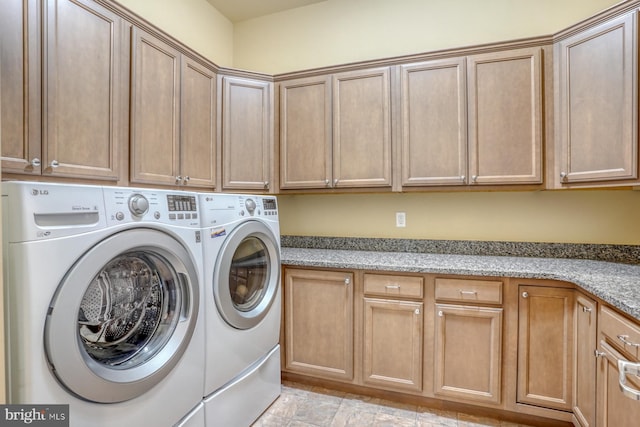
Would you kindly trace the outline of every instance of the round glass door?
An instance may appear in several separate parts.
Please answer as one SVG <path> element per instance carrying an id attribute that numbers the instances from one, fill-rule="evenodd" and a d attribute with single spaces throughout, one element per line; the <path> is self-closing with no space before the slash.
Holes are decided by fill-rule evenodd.
<path id="1" fill-rule="evenodd" d="M 45 351 L 53 372 L 61 383 L 74 394 L 86 400 L 103 403 L 126 401 L 141 395 L 156 385 L 172 370 L 186 350 L 194 330 L 199 306 L 198 275 L 192 255 L 180 242 L 160 231 L 148 229 L 133 229 L 116 234 L 104 240 L 89 250 L 67 273 L 58 287 L 50 306 L 45 325 Z"/>
<path id="2" fill-rule="evenodd" d="M 248 329 L 258 324 L 267 313 L 275 297 L 279 284 L 280 256 L 277 239 L 266 225 L 257 221 L 247 221 L 233 231 L 223 245 L 217 261 L 216 270 L 216 277 L 213 284 L 215 301 L 219 311 L 224 319 L 232 326 L 239 329 Z"/>
<path id="3" fill-rule="evenodd" d="M 85 353 L 98 363 L 115 369 L 124 369 L 145 363 L 164 347 L 174 330 L 178 321 L 181 294 L 178 287 L 181 279 L 167 260 L 152 252 L 130 251 L 113 258 L 92 280 L 82 299 L 78 313 L 78 334 Z"/>

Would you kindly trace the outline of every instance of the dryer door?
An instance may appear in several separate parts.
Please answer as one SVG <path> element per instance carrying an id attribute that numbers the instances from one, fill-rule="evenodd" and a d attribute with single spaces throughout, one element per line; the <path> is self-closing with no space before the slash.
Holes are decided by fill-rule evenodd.
<path id="1" fill-rule="evenodd" d="M 194 260 L 187 249 L 169 235 L 156 230 L 139 228 L 121 232 L 101 241 L 76 262 L 59 285 L 50 306 L 45 327 L 45 349 L 52 370 L 60 382 L 76 395 L 86 400 L 105 403 L 125 401 L 140 396 L 164 378 L 176 364 L 189 344 L 197 319 L 199 300 L 198 275 Z"/>
<path id="2" fill-rule="evenodd" d="M 217 259 L 213 283 L 213 288 L 216 305 L 221 315 L 228 324 L 238 329 L 250 329 L 259 323 L 266 315 L 276 297 L 279 286 L 280 270 L 280 253 L 278 240 L 267 225 L 259 221 L 251 220 L 243 223 L 233 230 L 222 245 Z"/>

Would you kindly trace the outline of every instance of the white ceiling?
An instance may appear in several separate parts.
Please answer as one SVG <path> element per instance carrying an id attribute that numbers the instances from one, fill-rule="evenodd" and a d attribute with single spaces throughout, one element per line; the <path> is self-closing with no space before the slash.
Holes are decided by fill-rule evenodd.
<path id="1" fill-rule="evenodd" d="M 282 11 L 320 2 L 326 0 L 206 0 L 212 5 L 221 13 L 227 17 L 231 22 L 237 22 Z"/>

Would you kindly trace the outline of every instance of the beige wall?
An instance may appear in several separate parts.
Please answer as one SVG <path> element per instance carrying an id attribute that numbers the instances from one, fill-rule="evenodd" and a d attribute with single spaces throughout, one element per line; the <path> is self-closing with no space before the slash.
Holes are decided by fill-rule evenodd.
<path id="1" fill-rule="evenodd" d="M 615 0 L 358 0 L 327 0 L 312 5 L 238 23 L 234 27 L 234 67 L 278 74 L 277 73 L 351 62 L 425 52 L 440 49 L 552 34 L 616 3 Z"/>
<path id="2" fill-rule="evenodd" d="M 205 0 L 116 0 L 116 1 L 196 51 L 219 66 L 228 67 L 233 66 L 233 24 Z"/>
<path id="3" fill-rule="evenodd" d="M 476 192 L 357 195 L 317 195 L 279 196 L 281 233 L 288 235 L 307 235 L 361 237 L 412 238 L 425 239 L 587 243 L 640 244 L 640 191 L 626 190 L 587 191 Z M 406 228 L 395 228 L 395 215 L 397 211 L 406 212 Z"/>

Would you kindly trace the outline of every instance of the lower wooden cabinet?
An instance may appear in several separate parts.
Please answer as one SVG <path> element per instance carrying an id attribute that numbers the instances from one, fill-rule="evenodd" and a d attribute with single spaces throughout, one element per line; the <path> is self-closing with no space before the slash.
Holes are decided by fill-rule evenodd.
<path id="1" fill-rule="evenodd" d="M 637 374 L 638 363 L 640 359 L 640 325 L 625 318 L 607 307 L 600 307 L 598 318 L 599 340 L 597 354 L 597 403 L 596 414 L 598 427 L 637 426 L 640 418 L 640 378 Z M 630 372 L 621 377 L 620 370 L 627 363 L 632 363 Z M 621 381 L 624 377 L 626 391 L 623 391 Z"/>
<path id="2" fill-rule="evenodd" d="M 400 400 L 412 394 L 411 403 L 421 398 L 447 400 L 451 403 L 484 407 L 484 411 L 505 411 L 572 423 L 576 427 L 628 427 L 637 425 L 640 415 L 640 376 L 635 365 L 625 377 L 630 391 L 623 394 L 620 383 L 620 363 L 640 361 L 640 322 L 622 315 L 567 283 L 548 280 L 523 282 L 519 279 L 445 276 L 354 270 L 329 270 L 285 267 L 283 271 L 284 300 L 283 343 L 284 352 L 283 371 L 292 378 L 312 377 L 316 380 L 335 381 L 348 389 L 355 387 L 397 392 Z"/>
<path id="3" fill-rule="evenodd" d="M 536 286 L 521 286 L 519 287 L 518 320 L 518 360 L 517 383 L 517 402 L 558 410 L 571 411 L 572 406 L 574 339 L 574 290 L 570 289 Z"/>
<path id="4" fill-rule="evenodd" d="M 286 269 L 284 276 L 284 297 L 285 367 L 288 371 L 340 380 L 353 380 L 353 353 L 354 347 L 353 338 L 354 324 L 353 301 L 353 272 Z"/>
<path id="5" fill-rule="evenodd" d="M 596 425 L 596 359 L 595 354 L 597 343 L 597 303 L 581 293 L 576 293 L 575 306 L 575 373 L 573 385 L 573 412 L 576 422 L 582 427 L 592 427 Z"/>
<path id="6" fill-rule="evenodd" d="M 387 300 L 364 298 L 364 350 L 363 357 L 364 383 L 384 387 L 390 387 L 401 390 L 422 391 L 423 337 L 423 302 Z"/>
<path id="7" fill-rule="evenodd" d="M 436 395 L 456 397 L 481 402 L 499 403 L 501 398 L 502 342 L 502 308 L 451 305 L 447 304 L 436 304 L 434 356 L 435 360 L 434 373 L 434 391 Z"/>

